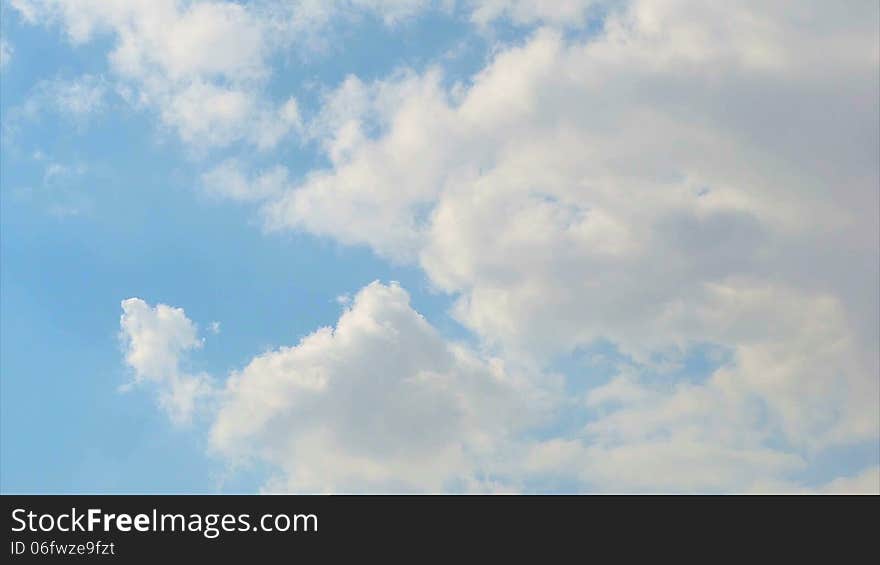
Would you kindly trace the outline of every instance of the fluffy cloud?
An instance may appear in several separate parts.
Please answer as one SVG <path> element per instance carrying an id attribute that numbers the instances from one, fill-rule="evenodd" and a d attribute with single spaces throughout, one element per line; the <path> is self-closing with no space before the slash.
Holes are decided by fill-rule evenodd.
<path id="1" fill-rule="evenodd" d="M 429 323 L 410 306 L 408 294 L 398 284 L 383 285 L 375 281 L 359 291 L 333 328 L 323 328 L 303 338 L 299 344 L 263 353 L 228 378 L 224 386 L 214 389 L 207 375 L 191 375 L 181 369 L 181 356 L 201 345 L 196 328 L 181 309 L 160 304 L 153 308 L 138 298 L 123 300 L 122 333 L 126 341 L 125 361 L 135 372 L 136 382 L 149 381 L 157 385 L 162 403 L 175 420 L 189 419 L 200 397 L 211 395 L 213 402 L 204 409 L 211 420 L 210 441 L 213 452 L 234 467 L 258 461 L 278 471 L 265 489 L 303 492 L 488 490 L 511 469 L 499 463 L 510 456 L 521 430 L 542 420 L 554 391 L 544 383 L 538 389 L 528 373 L 511 370 L 500 359 L 483 357 L 463 345 L 445 341 Z"/>
<path id="2" fill-rule="evenodd" d="M 184 423 L 191 419 L 198 402 L 211 393 L 211 380 L 205 373 L 189 373 L 182 366 L 185 354 L 201 347 L 202 341 L 198 337 L 196 325 L 186 317 L 184 310 L 161 304 L 152 307 L 139 298 L 130 298 L 122 301 L 123 314 L 120 319 L 121 336 L 125 349 L 125 362 L 133 371 L 136 384 L 151 383 L 157 387 L 160 403 L 175 422 Z"/>
<path id="3" fill-rule="evenodd" d="M 271 71 L 268 59 L 281 48 L 327 49 L 327 33 L 336 23 L 366 14 L 380 19 L 389 27 L 434 9 L 452 13 L 456 2 L 423 0 L 342 0 L 331 2 L 286 2 L 270 0 L 248 3 L 206 0 L 142 0 L 107 2 L 100 0 L 10 0 L 19 15 L 28 23 L 60 25 L 72 43 L 83 44 L 99 36 L 110 36 L 116 42 L 108 58 L 123 93 L 132 104 L 156 110 L 165 126 L 198 151 L 243 142 L 265 150 L 276 147 L 279 142 L 298 129 L 298 113 L 287 103 L 276 104 L 263 92 Z M 521 24 L 544 22 L 556 25 L 582 19 L 591 2 L 572 0 L 548 8 L 539 2 L 502 0 L 488 3 L 461 3 L 473 21 L 483 25 L 502 19 Z M 0 50 L 2 61 L 8 60 L 12 51 L 4 41 Z"/>
<path id="4" fill-rule="evenodd" d="M 260 93 L 269 74 L 266 61 L 272 49 L 269 43 L 271 22 L 255 13 L 255 9 L 231 2 L 185 2 L 174 0 L 107 2 L 88 0 L 14 0 L 13 5 L 25 19 L 34 23 L 57 22 L 64 27 L 71 41 L 81 44 L 105 33 L 115 39 L 115 46 L 109 57 L 120 91 L 132 104 L 157 110 L 163 124 L 178 134 L 183 141 L 197 148 L 228 145 L 239 140 L 265 149 L 275 145 L 296 127 L 297 116 L 283 103 L 279 108 Z"/>
<path id="5" fill-rule="evenodd" d="M 822 487 L 821 492 L 829 494 L 862 494 L 867 493 L 880 494 L 880 467 L 874 466 L 863 471 L 851 477 L 842 477 L 835 479 Z"/>
<path id="6" fill-rule="evenodd" d="M 753 490 L 757 478 L 783 475 L 803 469 L 806 463 L 799 456 L 765 448 L 731 447 L 680 436 L 613 447 L 587 445 L 576 440 L 556 439 L 534 445 L 525 458 L 525 472 L 538 481 L 559 478 L 575 481 L 579 488 L 597 492 L 630 493 L 726 493 Z M 772 490 L 782 490 L 777 484 Z"/>
<path id="7" fill-rule="evenodd" d="M 825 4 L 718 4 L 637 1 L 608 17 L 601 35 L 581 42 L 542 30 L 523 46 L 503 50 L 470 83 L 445 87 L 440 71 L 406 72 L 367 85 L 353 76 L 326 98 L 324 112 L 305 128 L 319 138 L 333 167 L 315 172 L 264 208 L 268 226 L 328 235 L 348 244 L 366 244 L 387 257 L 418 263 L 437 287 L 460 297 L 453 313 L 505 356 L 527 354 L 541 361 L 606 339 L 636 368 L 646 368 L 657 355 L 681 354 L 700 342 L 731 350 L 731 358 L 701 385 L 662 392 L 643 389 L 647 404 L 618 398 L 619 407 L 592 424 L 573 445 L 602 450 L 589 459 L 622 462 L 670 455 L 671 464 L 690 467 L 680 484 L 743 488 L 749 475 L 794 471 L 819 448 L 876 440 L 878 433 L 878 200 L 878 42 L 876 2 L 858 3 L 845 9 Z M 651 486 L 638 477 L 594 466 L 589 482 L 616 477 L 616 488 Z M 645 422 L 641 433 L 667 436 L 662 442 L 626 433 L 628 422 Z M 736 476 L 694 462 L 728 461 Z M 723 436 L 730 429 L 742 430 L 739 437 Z"/>
<path id="8" fill-rule="evenodd" d="M 535 435 L 566 402 L 557 379 L 478 354 L 463 345 L 445 341 L 429 323 L 410 306 L 408 294 L 397 285 L 374 282 L 356 294 L 333 328 L 320 328 L 296 344 L 260 354 L 216 388 L 206 375 L 190 376 L 180 370 L 180 356 L 201 345 L 194 325 L 180 309 L 161 305 L 152 308 L 137 298 L 124 301 L 121 325 L 128 342 L 126 361 L 135 370 L 137 379 L 158 382 L 161 400 L 174 418 L 191 416 L 195 399 L 210 395 L 213 403 L 203 405 L 210 421 L 209 442 L 213 453 L 235 469 L 258 461 L 275 472 L 264 488 L 269 491 L 320 492 L 533 490 L 561 479 L 582 489 L 617 492 L 668 491 L 683 492 L 802 491 L 805 487 L 785 479 L 807 468 L 809 456 L 800 450 L 769 447 L 787 422 L 776 420 L 756 388 L 781 386 L 771 380 L 751 387 L 752 367 L 719 369 L 706 383 L 645 384 L 633 367 L 588 393 L 580 409 L 594 416 L 583 430 L 572 437 Z M 796 418 L 787 425 L 817 426 L 806 431 L 849 435 L 853 430 L 835 430 L 835 382 L 821 367 L 800 371 L 810 360 L 797 355 L 776 364 L 792 365 L 794 374 L 804 379 L 789 407 Z M 876 492 L 876 471 L 868 469 L 853 477 L 843 477 L 818 488 L 819 492 Z M 846 391 L 844 401 L 863 417 L 861 434 L 872 434 L 869 411 Z M 818 388 L 831 402 L 820 402 L 803 391 Z M 762 358 L 759 370 L 779 371 Z M 808 437 L 802 429 L 794 437 Z"/>
<path id="9" fill-rule="evenodd" d="M 527 380 L 509 371 L 499 359 L 484 359 L 463 346 L 448 343 L 410 306 L 408 294 L 397 285 L 370 284 L 359 292 L 334 328 L 323 328 L 306 337 L 297 345 L 261 354 L 229 379 L 222 396 L 222 406 L 211 431 L 211 446 L 230 458 L 253 457 L 270 462 L 284 473 L 268 486 L 269 490 L 318 491 L 436 491 L 466 488 L 486 488 L 480 483 L 492 475 L 494 461 L 530 418 L 536 417 L 541 401 Z"/>
<path id="10" fill-rule="evenodd" d="M 817 301 L 767 289 L 721 289 L 711 308 L 712 322 L 703 327 L 739 326 L 740 335 L 726 339 L 706 333 L 706 339 L 735 344 L 731 362 L 723 365 L 702 382 L 644 381 L 641 374 L 645 367 L 627 366 L 618 376 L 588 392 L 584 408 L 593 418 L 574 438 L 552 440 L 532 446 L 526 469 L 531 474 L 566 477 L 598 490 L 625 491 L 760 491 L 803 490 L 802 486 L 781 481 L 806 469 L 812 455 L 829 446 L 877 439 L 876 399 L 880 393 L 868 359 L 860 359 L 858 349 L 833 300 Z M 759 333 L 748 319 L 760 312 L 763 323 L 777 325 Z M 853 484 L 853 490 L 876 492 L 867 478 Z"/>

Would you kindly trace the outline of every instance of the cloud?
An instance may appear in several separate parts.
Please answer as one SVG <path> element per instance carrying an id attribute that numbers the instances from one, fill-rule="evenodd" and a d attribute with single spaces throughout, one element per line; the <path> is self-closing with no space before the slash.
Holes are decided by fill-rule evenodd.
<path id="1" fill-rule="evenodd" d="M 590 9 L 612 3 L 604 0 L 560 0 L 550 3 L 539 0 L 482 0 L 470 2 L 472 9 L 470 17 L 473 22 L 483 26 L 502 20 L 506 20 L 519 25 L 539 24 L 554 25 L 565 27 L 579 27 L 584 24 Z"/>
<path id="2" fill-rule="evenodd" d="M 268 23 L 246 6 L 230 2 L 182 2 L 167 0 L 112 3 L 87 0 L 30 1 L 17 0 L 12 4 L 26 20 L 35 23 L 61 23 L 73 43 L 84 43 L 99 35 L 108 35 L 115 39 L 115 46 L 108 58 L 120 91 L 134 105 L 157 110 L 163 124 L 191 146 L 201 149 L 244 141 L 262 148 L 272 147 L 290 132 L 295 122 L 287 107 L 276 107 L 259 92 L 269 74 L 266 59 L 270 52 Z"/>
<path id="3" fill-rule="evenodd" d="M 201 148 L 225 146 L 238 141 L 246 141 L 261 149 L 270 149 L 286 136 L 298 128 L 299 120 L 295 100 L 291 99 L 279 108 L 275 109 L 263 102 L 251 91 L 237 87 L 219 86 L 214 83 L 196 80 L 172 92 L 160 95 L 160 117 L 163 124 L 176 131 L 182 141 L 192 146 Z"/>
<path id="4" fill-rule="evenodd" d="M 197 76 L 219 76 L 232 80 L 259 75 L 265 72 L 263 59 L 264 42 L 259 23 L 251 12 L 241 5 L 233 2 L 182 2 L 175 0 L 139 0 L 121 3 L 109 3 L 98 0 L 13 0 L 12 4 L 25 20 L 34 24 L 61 24 L 72 42 L 78 44 L 90 41 L 97 35 L 110 33 L 118 40 L 110 57 L 117 70 L 132 76 L 145 76 L 152 72 L 173 80 Z"/>
<path id="5" fill-rule="evenodd" d="M 877 4 L 863 3 L 850 10 L 819 3 L 793 6 L 636 2 L 607 16 L 602 34 L 583 41 L 540 29 L 524 45 L 503 49 L 471 82 L 446 86 L 440 70 L 403 71 L 369 84 L 350 76 L 324 101 L 324 111 L 304 127 L 320 142 L 332 166 L 314 171 L 264 207 L 267 226 L 326 235 L 348 244 L 366 244 L 387 258 L 419 264 L 436 287 L 460 297 L 452 313 L 488 345 L 514 359 L 526 354 L 541 364 L 603 340 L 612 343 L 638 374 L 631 385 L 652 399 L 647 405 L 627 400 L 573 442 L 605 461 L 649 460 L 667 453 L 674 465 L 691 466 L 680 485 L 744 488 L 750 473 L 794 473 L 819 450 L 878 438 L 878 215 L 878 67 Z M 703 385 L 657 393 L 644 382 L 654 357 L 681 353 L 706 342 L 732 352 Z M 596 467 L 594 480 L 631 477 L 633 488 L 650 488 L 646 478 Z M 664 443 L 626 434 L 627 422 L 645 422 L 644 433 L 668 434 Z M 690 406 L 708 398 L 715 412 L 675 414 L 670 406 Z M 736 475 L 720 473 L 706 462 L 728 460 Z M 697 438 L 687 435 L 710 416 L 716 421 Z M 742 437 L 724 437 L 725 430 L 742 428 Z M 673 487 L 665 473 L 658 487 Z"/>
<path id="6" fill-rule="evenodd" d="M 27 185 L 10 187 L 9 193 L 17 202 L 29 204 L 59 219 L 86 214 L 93 210 L 94 203 L 88 187 L 94 180 L 95 171 L 86 164 L 80 161 L 62 162 L 38 150 L 31 155 L 32 163 L 43 171 L 38 179 Z"/>
<path id="7" fill-rule="evenodd" d="M 811 458 L 825 447 L 875 441 L 877 433 L 876 399 L 880 391 L 868 365 L 864 364 L 833 299 L 823 303 L 767 289 L 717 289 L 718 299 L 711 307 L 713 321 L 705 327 L 739 326 L 744 335 L 736 340 L 707 337 L 718 342 L 736 343 L 731 360 L 713 371 L 704 382 L 674 381 L 668 378 L 643 378 L 658 371 L 638 364 L 623 364 L 615 378 L 588 391 L 583 409 L 592 419 L 573 437 L 555 439 L 533 446 L 527 469 L 534 474 L 565 477 L 597 490 L 620 492 L 724 492 L 804 490 L 804 485 L 782 480 L 807 470 Z M 751 312 L 762 312 L 762 321 L 779 325 L 762 335 L 748 322 Z"/>
<path id="8" fill-rule="evenodd" d="M 873 495 L 880 494 L 880 467 L 875 465 L 864 468 L 860 471 L 850 474 L 839 476 L 817 486 L 809 487 L 790 482 L 770 479 L 757 480 L 751 490 L 752 492 L 763 493 L 810 494 L 828 494 Z"/>
<path id="9" fill-rule="evenodd" d="M 445 342 L 432 326 L 409 305 L 409 296 L 398 284 L 385 285 L 375 282 L 359 291 L 334 328 L 323 328 L 303 338 L 295 347 L 284 347 L 255 357 L 245 368 L 230 377 L 222 394 L 222 406 L 211 429 L 212 449 L 232 459 L 257 458 L 283 471 L 266 488 L 299 492 L 430 491 L 479 487 L 481 476 L 491 474 L 493 459 L 540 408 L 541 399 L 522 376 L 510 372 L 499 359 L 484 359 L 464 346 Z"/>
<path id="10" fill-rule="evenodd" d="M 105 2 L 98 0 L 12 0 L 12 6 L 25 21 L 34 24 L 62 26 L 72 44 L 84 44 L 98 37 L 109 36 L 114 42 L 108 57 L 119 90 L 131 104 L 156 111 L 163 125 L 198 152 L 242 142 L 266 151 L 273 148 L 299 127 L 299 114 L 295 99 L 290 99 L 277 103 L 264 93 L 271 74 L 269 59 L 278 49 L 314 43 L 334 22 L 362 14 L 378 15 L 387 25 L 394 25 L 421 12 L 432 4 L 422 0 L 352 0 L 329 3 L 305 2 L 290 3 L 269 1 L 246 4 L 222 1 L 140 0 L 129 2 Z"/>
<path id="11" fill-rule="evenodd" d="M 546 418 L 555 391 L 544 381 L 538 388 L 533 375 L 523 368 L 513 369 L 497 358 L 485 357 L 463 345 L 446 341 L 410 304 L 408 293 L 398 285 L 374 282 L 359 290 L 333 327 L 320 328 L 293 346 L 279 348 L 254 357 L 241 371 L 233 371 L 221 387 L 205 373 L 191 374 L 182 368 L 186 354 L 202 346 L 195 325 L 181 309 L 159 304 L 154 307 L 135 297 L 122 301 L 121 326 L 125 347 L 125 363 L 134 370 L 135 384 L 154 383 L 162 405 L 174 421 L 186 422 L 198 413 L 210 420 L 209 440 L 212 453 L 236 469 L 256 461 L 273 471 L 264 488 L 271 491 L 324 492 L 489 490 L 502 480 L 509 481 L 511 469 L 501 463 L 518 450 L 518 433 Z"/>
<path id="12" fill-rule="evenodd" d="M 17 147 L 19 137 L 22 131 L 48 116 L 64 119 L 67 125 L 73 126 L 81 132 L 112 107 L 113 94 L 106 79 L 101 75 L 84 74 L 72 79 L 60 77 L 41 80 L 31 87 L 22 103 L 10 107 L 2 115 L 2 134 L 4 145 L 8 147 Z"/>
<path id="13" fill-rule="evenodd" d="M 463 345 L 445 340 L 409 303 L 409 296 L 399 285 L 374 282 L 360 290 L 348 304 L 336 324 L 311 333 L 296 344 L 259 354 L 216 387 L 206 375 L 189 376 L 179 368 L 182 355 L 202 344 L 182 309 L 159 305 L 153 308 L 138 299 L 124 300 L 123 331 L 130 341 L 125 357 L 139 381 L 156 381 L 161 399 L 173 418 L 192 417 L 196 399 L 210 395 L 211 403 L 200 403 L 209 425 L 210 451 L 235 470 L 257 463 L 271 471 L 263 490 L 275 492 L 542 491 L 561 480 L 575 489 L 602 492 L 724 492 L 812 490 L 792 478 L 807 469 L 813 448 L 779 446 L 780 427 L 795 427 L 795 443 L 815 432 L 817 444 L 851 434 L 832 413 L 842 402 L 834 398 L 836 382 L 819 365 L 812 374 L 799 369 L 815 360 L 798 356 L 778 361 L 806 382 L 793 387 L 799 396 L 778 410 L 767 404 L 781 397 L 760 394 L 748 381 L 751 367 L 724 366 L 703 383 L 643 383 L 640 368 L 627 366 L 605 384 L 591 389 L 581 400 L 564 394 L 558 376 L 477 352 Z M 858 477 L 837 479 L 815 489 L 869 491 L 874 475 L 867 471 Z M 558 427 L 561 415 L 571 410 L 591 416 L 584 428 L 571 434 Z M 872 434 L 869 410 L 852 398 L 844 398 L 865 425 L 856 433 Z M 827 404 L 803 391 L 816 388 L 830 400 Z M 793 422 L 774 418 L 792 408 Z M 762 387 L 781 388 L 770 379 Z M 780 371 L 766 363 L 767 372 Z"/>
<path id="14" fill-rule="evenodd" d="M 84 124 L 107 109 L 109 103 L 108 98 L 110 94 L 107 82 L 102 76 L 86 74 L 73 79 L 57 78 L 39 81 L 30 91 L 24 104 L 12 108 L 4 121 L 14 127 L 21 127 L 21 121 L 35 119 L 46 113 L 53 113 L 67 118 L 80 125 Z"/>
<path id="15" fill-rule="evenodd" d="M 785 475 L 803 469 L 806 463 L 799 456 L 767 448 L 732 447 L 683 437 L 670 437 L 617 446 L 589 446 L 579 441 L 559 438 L 535 444 L 524 459 L 525 470 L 536 481 L 560 478 L 575 482 L 579 488 L 595 492 L 630 493 L 735 493 L 749 490 L 758 478 Z"/>
<path id="16" fill-rule="evenodd" d="M 437 140 L 447 136 L 456 136 L 457 119 L 448 105 L 448 96 L 440 87 L 441 74 L 435 69 L 421 76 L 409 71 L 396 75 L 390 83 L 379 81 L 367 85 L 353 75 L 325 99 L 320 114 L 305 127 L 311 137 L 323 146 L 335 168 L 310 172 L 305 181 L 266 206 L 264 212 L 267 225 L 275 229 L 301 229 L 312 233 L 332 236 L 347 244 L 367 244 L 384 256 L 396 259 L 413 259 L 423 245 L 420 223 L 425 220 L 420 214 L 428 211 L 437 197 L 446 173 L 456 174 L 457 163 L 468 164 L 482 149 L 463 138 L 461 144 L 438 145 Z M 388 132 L 379 140 L 371 140 L 365 132 L 373 130 Z"/>
<path id="17" fill-rule="evenodd" d="M 875 466 L 866 469 L 854 476 L 837 478 L 824 485 L 820 492 L 830 494 L 880 494 L 880 466 Z"/>
<path id="18" fill-rule="evenodd" d="M 120 319 L 121 336 L 124 346 L 125 362 L 134 372 L 134 384 L 151 383 L 157 388 L 160 403 L 175 423 L 185 423 L 190 421 L 199 402 L 211 394 L 211 379 L 206 373 L 190 373 L 183 368 L 184 358 L 187 353 L 202 346 L 202 340 L 198 338 L 196 326 L 186 315 L 183 309 L 157 304 L 154 308 L 140 298 L 130 298 L 122 301 L 123 314 Z"/>
<path id="19" fill-rule="evenodd" d="M 198 152 L 242 142 L 266 150 L 274 148 L 287 136 L 298 131 L 299 114 L 294 101 L 274 102 L 264 91 L 271 74 L 270 58 L 281 49 L 325 49 L 335 25 L 366 15 L 379 18 L 389 28 L 430 11 L 452 12 L 455 2 L 434 2 L 427 0 L 347 0 L 335 2 L 296 2 L 264 1 L 245 4 L 227 1 L 141 0 L 126 2 L 106 2 L 99 0 L 12 0 L 12 6 L 26 23 L 62 26 L 72 44 L 83 44 L 107 35 L 115 41 L 108 58 L 120 91 L 132 104 L 157 111 L 163 125 Z M 508 17 L 516 23 L 545 22 L 559 24 L 582 16 L 590 2 L 573 0 L 548 9 L 540 3 L 518 0 L 465 6 L 474 21 L 483 25 Z M 4 47 L 4 61 L 10 51 Z"/>
<path id="20" fill-rule="evenodd" d="M 201 176 L 202 184 L 208 193 L 219 197 L 245 202 L 250 201 L 260 201 L 278 195 L 289 186 L 288 169 L 281 165 L 277 165 L 256 174 L 253 178 L 249 178 L 242 169 L 242 164 L 232 158 L 221 163 Z"/>
<path id="21" fill-rule="evenodd" d="M 99 112 L 105 107 L 107 91 L 106 83 L 102 78 L 89 75 L 85 75 L 71 81 L 57 80 L 43 83 L 42 92 L 59 112 L 76 117 L 82 117 Z"/>

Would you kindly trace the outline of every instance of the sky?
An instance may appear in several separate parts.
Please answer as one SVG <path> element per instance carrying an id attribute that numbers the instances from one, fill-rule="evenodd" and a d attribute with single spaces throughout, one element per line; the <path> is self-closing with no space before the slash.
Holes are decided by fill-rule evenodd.
<path id="1" fill-rule="evenodd" d="M 785 2 L 666 0 L 258 0 L 243 2 L 204 0 L 0 0 L 0 490 L 9 493 L 241 493 L 245 492 L 614 493 L 880 492 L 880 8 L 875 0 Z"/>

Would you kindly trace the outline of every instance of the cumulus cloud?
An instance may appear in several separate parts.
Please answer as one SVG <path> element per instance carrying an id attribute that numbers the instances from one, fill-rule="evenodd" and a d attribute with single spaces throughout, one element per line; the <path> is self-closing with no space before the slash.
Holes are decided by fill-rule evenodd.
<path id="1" fill-rule="evenodd" d="M 134 384 L 151 383 L 157 388 L 161 406 L 176 423 L 185 423 L 191 419 L 198 403 L 211 393 L 211 378 L 205 373 L 190 373 L 185 368 L 185 355 L 202 346 L 195 324 L 187 317 L 183 309 L 161 304 L 152 307 L 140 298 L 129 298 L 121 302 L 123 313 L 120 319 L 121 337 L 123 341 L 125 362 L 134 372 Z"/>
<path id="2" fill-rule="evenodd" d="M 543 29 L 522 46 L 504 49 L 469 83 L 445 87 L 441 71 L 407 72 L 367 84 L 352 76 L 325 99 L 324 110 L 306 129 L 321 140 L 332 167 L 311 172 L 305 180 L 265 206 L 267 225 L 329 235 L 349 244 L 366 244 L 387 257 L 419 264 L 437 287 L 460 297 L 453 313 L 487 343 L 510 355 L 528 354 L 542 360 L 608 340 L 638 369 L 659 354 L 707 342 L 729 349 L 732 357 L 700 386 L 661 393 L 643 391 L 651 400 L 645 405 L 623 402 L 618 412 L 601 418 L 574 443 L 622 456 L 629 448 L 658 457 L 665 452 L 681 465 L 720 459 L 792 473 L 815 449 L 874 440 L 878 437 L 877 287 L 878 154 L 878 7 L 867 2 L 845 9 L 825 4 L 717 4 L 645 1 L 610 14 L 599 37 L 577 41 Z M 666 421 L 668 405 L 697 405 L 708 398 L 718 421 L 697 439 L 686 435 L 710 414 L 686 413 Z M 684 484 L 743 486 L 750 473 L 720 474 L 710 466 L 692 465 L 709 483 L 683 472 Z M 645 433 L 667 433 L 676 440 L 650 445 L 617 429 L 629 421 L 645 421 Z M 742 425 L 747 438 L 718 435 Z M 632 476 L 633 486 L 649 486 Z"/>
<path id="3" fill-rule="evenodd" d="M 181 309 L 159 304 L 153 308 L 137 297 L 123 301 L 122 332 L 126 342 L 125 361 L 134 370 L 136 382 L 154 382 L 163 405 L 176 421 L 190 418 L 199 398 L 212 393 L 214 402 L 203 407 L 210 420 L 210 444 L 213 452 L 234 466 L 258 461 L 277 471 L 265 489 L 303 492 L 488 490 L 495 479 L 511 472 L 498 461 L 510 457 L 518 432 L 542 419 L 554 392 L 543 383 L 539 389 L 526 371 L 508 368 L 500 359 L 482 356 L 464 345 L 448 342 L 410 305 L 408 293 L 398 285 L 374 282 L 358 292 L 333 328 L 321 328 L 294 345 L 259 354 L 215 391 L 207 374 L 189 374 L 181 368 L 183 355 L 201 346 L 195 326 Z"/>
<path id="4" fill-rule="evenodd" d="M 233 469 L 259 463 L 273 470 L 264 490 L 303 492 L 356 492 L 540 490 L 560 479 L 581 489 L 611 492 L 683 492 L 808 491 L 792 477 L 808 468 L 810 455 L 825 445 L 873 435 L 869 403 L 868 391 L 843 390 L 821 362 L 827 351 L 820 351 L 813 359 L 800 350 L 773 362 L 759 356 L 757 368 L 745 363 L 721 367 L 706 382 L 643 382 L 639 367 L 627 366 L 607 383 L 591 389 L 583 399 L 566 397 L 557 376 L 473 351 L 464 345 L 445 340 L 410 304 L 408 294 L 398 285 L 373 282 L 351 298 L 335 326 L 320 328 L 297 343 L 258 355 L 215 388 L 207 375 L 189 375 L 180 369 L 181 355 L 201 345 L 194 326 L 181 309 L 160 305 L 153 308 L 136 298 L 123 301 L 122 327 L 129 344 L 125 357 L 139 381 L 155 381 L 163 404 L 177 420 L 191 417 L 196 400 L 210 394 L 213 403 L 201 403 L 208 418 L 210 450 Z M 592 416 L 582 430 L 567 434 L 543 432 L 572 401 L 583 403 L 573 409 Z M 874 476 L 869 470 L 856 477 L 842 477 L 814 490 L 872 492 Z M 857 417 L 842 420 L 834 413 L 842 404 L 851 408 Z M 821 337 L 812 327 L 802 332 L 821 339 L 801 344 L 822 349 Z M 788 390 L 788 395 L 763 393 L 767 389 Z M 779 437 L 790 439 L 790 447 L 779 446 Z"/>
<path id="5" fill-rule="evenodd" d="M 124 300 L 121 324 L 127 341 L 126 361 L 135 371 L 137 381 L 154 381 L 166 410 L 178 421 L 192 416 L 196 400 L 211 393 L 215 402 L 208 406 L 211 450 L 234 468 L 258 461 L 275 470 L 266 491 L 325 492 L 487 490 L 521 490 L 562 478 L 592 490 L 617 492 L 666 491 L 687 492 L 804 490 L 782 479 L 806 468 L 807 461 L 800 453 L 766 447 L 775 434 L 773 423 L 761 424 L 767 407 L 728 370 L 721 370 L 708 383 L 646 386 L 633 370 L 588 393 L 584 408 L 597 416 L 574 438 L 529 439 L 528 431 L 548 422 L 563 400 L 552 379 L 506 366 L 500 359 L 483 357 L 463 345 L 447 342 L 410 306 L 408 294 L 396 284 L 372 283 L 359 292 L 333 328 L 321 328 L 296 344 L 260 354 L 215 389 L 206 375 L 190 376 L 179 368 L 183 354 L 202 345 L 194 326 L 181 309 L 160 305 L 153 308 L 138 299 Z M 838 480 L 827 485 L 828 491 L 872 492 L 872 473 Z"/>
<path id="6" fill-rule="evenodd" d="M 272 463 L 284 473 L 266 487 L 271 490 L 316 491 L 436 491 L 475 487 L 494 470 L 492 462 L 536 411 L 541 401 L 524 378 L 508 370 L 499 359 L 484 359 L 462 345 L 447 343 L 425 319 L 411 308 L 408 295 L 399 285 L 374 283 L 359 291 L 334 328 L 323 328 L 305 337 L 299 344 L 261 354 L 229 379 L 223 393 L 222 407 L 211 430 L 212 448 L 232 458 L 255 457 Z"/>

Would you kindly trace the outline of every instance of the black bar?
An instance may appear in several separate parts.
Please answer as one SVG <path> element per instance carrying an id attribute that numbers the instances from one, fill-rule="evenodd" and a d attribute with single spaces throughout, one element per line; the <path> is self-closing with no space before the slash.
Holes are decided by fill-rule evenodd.
<path id="1" fill-rule="evenodd" d="M 838 563 L 860 561 L 877 556 L 878 497 L 734 496 L 285 496 L 124 496 L 114 495 L 54 496 L 2 495 L 5 563 L 31 562 L 50 563 L 77 560 L 124 563 L 216 559 L 222 562 L 294 562 L 305 557 L 331 563 L 343 558 L 370 563 L 397 560 L 414 563 L 443 559 L 447 562 L 471 562 L 479 554 L 502 558 L 527 558 L 540 563 L 577 562 L 615 563 L 633 558 L 697 558 L 709 563 L 732 557 L 760 562 L 772 556 L 789 562 L 796 555 Z M 119 532 L 112 517 L 110 532 L 97 526 L 92 532 L 14 532 L 23 525 L 12 514 L 27 521 L 26 513 L 59 515 L 101 509 L 100 519 L 109 514 L 160 516 L 164 514 L 199 515 L 200 531 Z M 315 515 L 318 530 L 299 520 L 298 532 L 256 531 L 252 529 L 265 513 L 275 516 Z M 249 515 L 247 531 L 218 532 L 216 538 L 206 535 L 208 515 Z M 98 545 L 98 555 L 67 555 L 76 545 L 100 542 L 113 547 L 113 554 Z M 230 527 L 245 529 L 243 523 L 226 519 Z M 65 517 L 60 526 L 69 527 Z M 64 555 L 57 554 L 65 543 Z"/>

